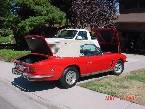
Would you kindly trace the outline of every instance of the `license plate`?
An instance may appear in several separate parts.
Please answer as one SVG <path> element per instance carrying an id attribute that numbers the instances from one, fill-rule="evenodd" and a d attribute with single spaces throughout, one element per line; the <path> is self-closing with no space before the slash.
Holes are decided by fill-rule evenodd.
<path id="1" fill-rule="evenodd" d="M 13 74 L 20 75 L 23 73 L 17 70 L 18 69 L 13 68 L 12 71 Z"/>
<path id="2" fill-rule="evenodd" d="M 24 67 L 21 65 L 19 65 L 19 70 L 22 71 L 24 70 Z"/>
<path id="3" fill-rule="evenodd" d="M 17 69 L 20 71 L 25 72 L 26 69 L 27 68 L 22 65 L 17 65 Z"/>

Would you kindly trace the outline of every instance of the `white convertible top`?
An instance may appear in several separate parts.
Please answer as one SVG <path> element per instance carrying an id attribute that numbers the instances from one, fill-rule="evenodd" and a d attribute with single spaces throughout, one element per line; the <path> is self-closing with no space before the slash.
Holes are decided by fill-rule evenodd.
<path id="1" fill-rule="evenodd" d="M 51 47 L 52 51 L 55 56 L 64 57 L 79 57 L 80 55 L 80 49 L 81 47 L 79 46 L 86 44 L 94 44 L 94 42 L 93 41 L 83 40 L 84 41 L 80 40 L 66 40 L 62 41 L 58 44 L 56 44 Z"/>

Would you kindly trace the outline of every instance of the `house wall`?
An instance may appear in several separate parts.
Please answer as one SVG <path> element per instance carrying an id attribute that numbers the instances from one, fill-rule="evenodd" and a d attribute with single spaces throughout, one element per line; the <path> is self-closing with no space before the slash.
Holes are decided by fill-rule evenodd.
<path id="1" fill-rule="evenodd" d="M 126 52 L 143 53 L 145 54 L 145 0 L 120 0 L 120 13 L 121 13 L 119 17 L 118 24 L 118 28 L 121 34 L 122 44 L 122 50 Z"/>
<path id="2" fill-rule="evenodd" d="M 145 1 L 143 0 L 120 0 L 120 12 L 122 13 L 126 13 L 139 12 L 140 13 L 141 12 L 145 12 Z"/>

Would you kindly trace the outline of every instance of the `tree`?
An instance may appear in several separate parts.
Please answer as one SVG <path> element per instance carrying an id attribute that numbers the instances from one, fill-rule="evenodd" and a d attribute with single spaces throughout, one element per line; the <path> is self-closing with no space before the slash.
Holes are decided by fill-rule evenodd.
<path id="1" fill-rule="evenodd" d="M 116 17 L 115 10 L 116 12 L 115 6 L 116 0 L 74 0 L 72 3 L 72 8 L 71 8 L 73 13 L 72 17 L 73 25 L 77 27 L 85 27 L 89 25 L 99 27 L 104 27 L 110 25 L 114 25 Z"/>
<path id="2" fill-rule="evenodd" d="M 11 0 L 11 5 L 12 9 L 11 9 L 13 13 L 13 17 L 12 17 L 7 20 L 8 24 L 11 24 L 11 29 L 13 30 L 16 41 L 17 44 L 24 47 L 26 46 L 26 44 L 24 40 L 24 36 L 25 36 L 30 33 L 30 32 L 36 28 L 41 27 L 43 25 L 53 26 L 55 24 L 64 25 L 66 21 L 66 16 L 64 12 L 60 11 L 60 9 L 55 7 L 56 6 L 51 5 L 49 0 Z"/>
<path id="3" fill-rule="evenodd" d="M 72 0 L 51 0 L 51 3 L 55 6 L 57 7 L 62 11 L 66 13 L 67 20 L 71 20 L 71 12 Z"/>
<path id="4" fill-rule="evenodd" d="M 9 10 L 10 8 L 8 0 L 0 0 L 0 20 L 1 24 L 0 22 L 0 28 L 3 28 L 3 26 L 5 18 L 10 12 Z"/>
<path id="5" fill-rule="evenodd" d="M 15 39 L 17 44 L 25 47 L 24 44 L 24 36 L 30 33 L 35 29 L 40 27 L 43 26 L 47 25 L 47 27 L 52 26 L 54 26 L 54 24 L 63 25 L 66 23 L 66 14 L 63 12 L 58 8 L 54 6 L 50 3 L 50 0 L 0 0 L 0 23 L 1 21 L 0 28 L 0 36 L 6 36 L 10 34 L 14 34 Z"/>
<path id="6" fill-rule="evenodd" d="M 2 17 L 6 16 L 9 12 L 10 7 L 9 4 L 8 0 L 0 0 L 0 17 Z"/>
<path id="7" fill-rule="evenodd" d="M 50 26 L 55 24 L 59 24 L 61 25 L 65 24 L 65 19 L 66 21 L 65 15 L 66 14 L 62 12 L 57 8 L 51 5 L 48 0 L 16 0 L 15 3 L 15 7 L 20 7 L 17 10 L 17 16 L 22 20 L 18 25 L 18 29 L 23 32 L 19 35 L 24 35 L 28 33 L 33 29 L 39 26 L 46 24 L 46 23 L 50 25 Z"/>

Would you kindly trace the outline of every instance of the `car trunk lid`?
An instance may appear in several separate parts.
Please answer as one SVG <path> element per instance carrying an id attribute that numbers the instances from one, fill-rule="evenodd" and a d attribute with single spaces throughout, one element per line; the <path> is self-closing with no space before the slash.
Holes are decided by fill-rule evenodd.
<path id="1" fill-rule="evenodd" d="M 30 36 L 26 36 L 25 38 L 29 48 L 33 54 L 34 53 L 45 54 L 46 55 L 53 56 L 53 54 L 50 48 L 45 40 L 46 39 L 42 37 L 37 35 L 28 35 Z"/>

